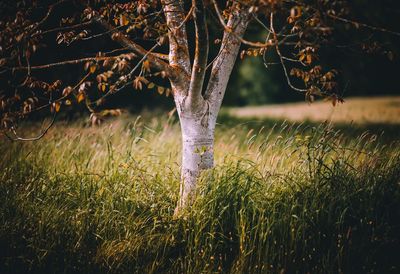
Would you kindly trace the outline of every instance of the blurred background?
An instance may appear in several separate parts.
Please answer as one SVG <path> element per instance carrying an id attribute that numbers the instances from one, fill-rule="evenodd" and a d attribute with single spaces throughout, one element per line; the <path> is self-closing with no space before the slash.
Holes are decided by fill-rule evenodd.
<path id="1" fill-rule="evenodd" d="M 325 68 L 333 68 L 338 69 L 339 95 L 345 98 L 354 97 L 400 95 L 399 89 L 400 55 L 400 36 L 393 35 L 386 33 L 375 32 L 368 29 L 358 29 L 342 23 L 338 23 L 332 39 L 331 43 L 321 47 L 319 63 Z M 230 79 L 224 100 L 224 106 L 242 106 L 272 104 L 304 101 L 304 95 L 291 89 L 287 83 L 281 65 L 265 67 L 261 57 L 247 57 L 242 60 L 238 59 Z M 372 26 L 378 26 L 391 30 L 400 32 L 400 1 L 392 0 L 357 0 L 351 2 L 354 19 Z M 144 108 L 163 107 L 172 108 L 173 104 L 172 100 L 159 95 L 153 91 L 138 91 L 131 89 L 127 89 L 113 99 L 115 104 L 127 104 L 133 111 Z M 246 38 L 255 41 L 262 41 L 266 36 L 266 32 L 260 32 L 260 27 L 254 24 L 249 27 Z M 219 50 L 219 43 L 210 47 L 210 62 Z M 268 62 L 279 62 L 272 49 L 267 55 Z M 211 27 L 218 24 L 210 24 L 211 37 L 219 38 L 219 30 Z M 371 47 L 376 47 L 376 51 L 363 51 L 364 46 Z M 288 51 L 287 56 L 291 57 Z"/>

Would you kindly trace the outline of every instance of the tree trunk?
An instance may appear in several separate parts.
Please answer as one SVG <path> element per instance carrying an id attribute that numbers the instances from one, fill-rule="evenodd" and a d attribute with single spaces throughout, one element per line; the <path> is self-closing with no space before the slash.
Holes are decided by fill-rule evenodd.
<path id="1" fill-rule="evenodd" d="M 182 133 L 182 164 L 180 194 L 178 204 L 175 210 L 175 216 L 180 214 L 181 210 L 187 208 L 193 201 L 197 182 L 202 170 L 213 168 L 214 163 L 214 132 L 216 120 L 231 72 L 240 48 L 240 38 L 243 36 L 249 20 L 248 11 L 234 12 L 228 20 L 227 26 L 229 30 L 225 30 L 218 56 L 214 61 L 207 87 L 202 94 L 208 57 L 208 35 L 204 8 L 201 1 L 192 1 L 196 6 L 194 15 L 196 32 L 196 51 L 191 76 L 186 79 L 171 82 L 174 93 L 174 98 L 179 116 Z M 175 52 L 171 51 L 170 56 L 171 62 L 174 61 L 179 51 Z M 181 66 L 183 71 L 190 75 L 189 70 L 185 70 L 185 66 Z M 178 45 L 173 41 L 171 49 Z M 186 59 L 182 57 L 182 62 Z"/>
<path id="2" fill-rule="evenodd" d="M 197 182 L 200 175 L 201 171 L 212 168 L 214 165 L 214 137 L 215 121 L 210 116 L 208 104 L 205 104 L 207 109 L 194 114 L 189 114 L 183 111 L 180 114 L 180 122 L 182 134 L 182 160 L 181 179 L 180 192 L 178 204 L 175 210 L 175 215 L 179 214 L 182 209 L 191 204 L 193 200 Z"/>

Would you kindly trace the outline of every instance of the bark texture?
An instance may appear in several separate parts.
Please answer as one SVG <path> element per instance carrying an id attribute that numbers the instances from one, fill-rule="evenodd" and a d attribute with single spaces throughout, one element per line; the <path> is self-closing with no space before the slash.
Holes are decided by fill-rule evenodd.
<path id="1" fill-rule="evenodd" d="M 214 152 L 213 148 L 214 142 L 214 130 L 215 126 L 210 124 L 206 125 L 204 124 L 204 120 L 209 118 L 204 115 L 192 116 L 187 117 L 181 114 L 180 123 L 181 121 L 182 139 L 182 162 L 180 196 L 177 207 L 178 212 L 182 208 L 184 208 L 192 202 L 194 192 L 199 175 L 202 170 L 209 169 L 214 166 Z"/>
<path id="2" fill-rule="evenodd" d="M 249 20 L 247 12 L 237 12 L 231 15 L 227 25 L 231 28 L 231 31 L 225 31 L 222 41 L 220 51 L 212 67 L 211 74 L 204 97 L 202 91 L 208 53 L 208 37 L 207 28 L 205 25 L 204 8 L 203 10 L 197 1 L 192 1 L 195 7 L 196 47 L 195 58 L 192 70 L 192 74 L 187 95 L 177 99 L 175 99 L 180 119 L 182 134 L 182 177 L 180 189 L 180 196 L 175 213 L 179 215 L 180 211 L 192 203 L 198 179 L 201 172 L 214 166 L 214 133 L 216 121 L 222 102 L 230 75 L 233 69 L 241 44 L 240 39 L 244 34 Z M 199 42 L 200 38 L 207 43 L 203 44 Z"/>
<path id="3" fill-rule="evenodd" d="M 227 23 L 223 22 L 224 33 L 219 53 L 213 62 L 211 73 L 207 84 L 205 75 L 208 65 L 209 43 L 205 4 L 205 0 L 192 0 L 192 7 L 189 14 L 185 14 L 183 0 L 161 0 L 162 6 L 168 29 L 169 50 L 168 63 L 162 58 L 150 53 L 120 32 L 98 15 L 94 20 L 115 36 L 116 41 L 141 56 L 147 59 L 152 67 L 165 72 L 171 83 L 176 107 L 180 121 L 182 133 L 182 170 L 180 192 L 180 196 L 175 213 L 179 214 L 181 210 L 191 204 L 197 181 L 201 171 L 214 167 L 214 133 L 217 116 L 224 96 L 226 87 L 241 45 L 242 38 L 249 22 L 249 12 L 245 9 L 241 10 L 237 9 L 231 13 Z M 191 15 L 195 26 L 196 47 L 192 65 L 190 59 L 185 22 Z"/>

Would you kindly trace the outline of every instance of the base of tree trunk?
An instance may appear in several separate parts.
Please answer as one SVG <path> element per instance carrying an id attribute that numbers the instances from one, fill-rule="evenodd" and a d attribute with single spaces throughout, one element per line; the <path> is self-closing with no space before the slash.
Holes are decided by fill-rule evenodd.
<path id="1" fill-rule="evenodd" d="M 182 158 L 181 179 L 179 200 L 173 216 L 179 216 L 182 211 L 193 203 L 195 196 L 196 188 L 199 177 L 201 175 L 201 171 L 215 167 L 214 166 L 214 151 L 213 147 L 214 141 L 214 126 L 205 125 L 202 123 L 201 118 L 183 119 L 181 117 L 182 139 Z"/>

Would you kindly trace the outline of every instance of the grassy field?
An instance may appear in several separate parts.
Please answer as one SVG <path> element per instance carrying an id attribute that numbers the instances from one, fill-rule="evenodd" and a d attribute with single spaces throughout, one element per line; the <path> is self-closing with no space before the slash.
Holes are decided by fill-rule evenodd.
<path id="1" fill-rule="evenodd" d="M 385 97 L 366 97 L 346 98 L 344 104 L 339 104 L 335 107 L 329 102 L 320 101 L 311 104 L 305 103 L 291 103 L 283 105 L 253 106 L 248 107 L 232 108 L 229 111 L 230 114 L 242 118 L 264 118 L 285 119 L 298 122 L 307 120 L 313 122 L 322 122 L 326 121 L 336 123 L 374 124 L 391 124 L 400 125 L 400 96 L 387 96 Z"/>
<path id="2" fill-rule="evenodd" d="M 82 121 L 68 124 L 60 122 L 42 139 L 33 143 L 11 143 L 4 139 L 0 143 L 0 273 L 269 273 L 398 273 L 400 269 L 400 150 L 397 126 L 388 137 L 380 136 L 379 128 L 364 132 L 368 127 L 357 128 L 353 126 L 338 128 L 325 124 L 312 123 L 300 124 L 267 120 L 252 122 L 222 115 L 216 133 L 216 168 L 202 174 L 197 198 L 191 209 L 180 219 L 172 218 L 179 187 L 180 145 L 180 131 L 175 121 L 162 116 L 142 118 L 127 116 L 95 128 L 86 127 Z"/>

